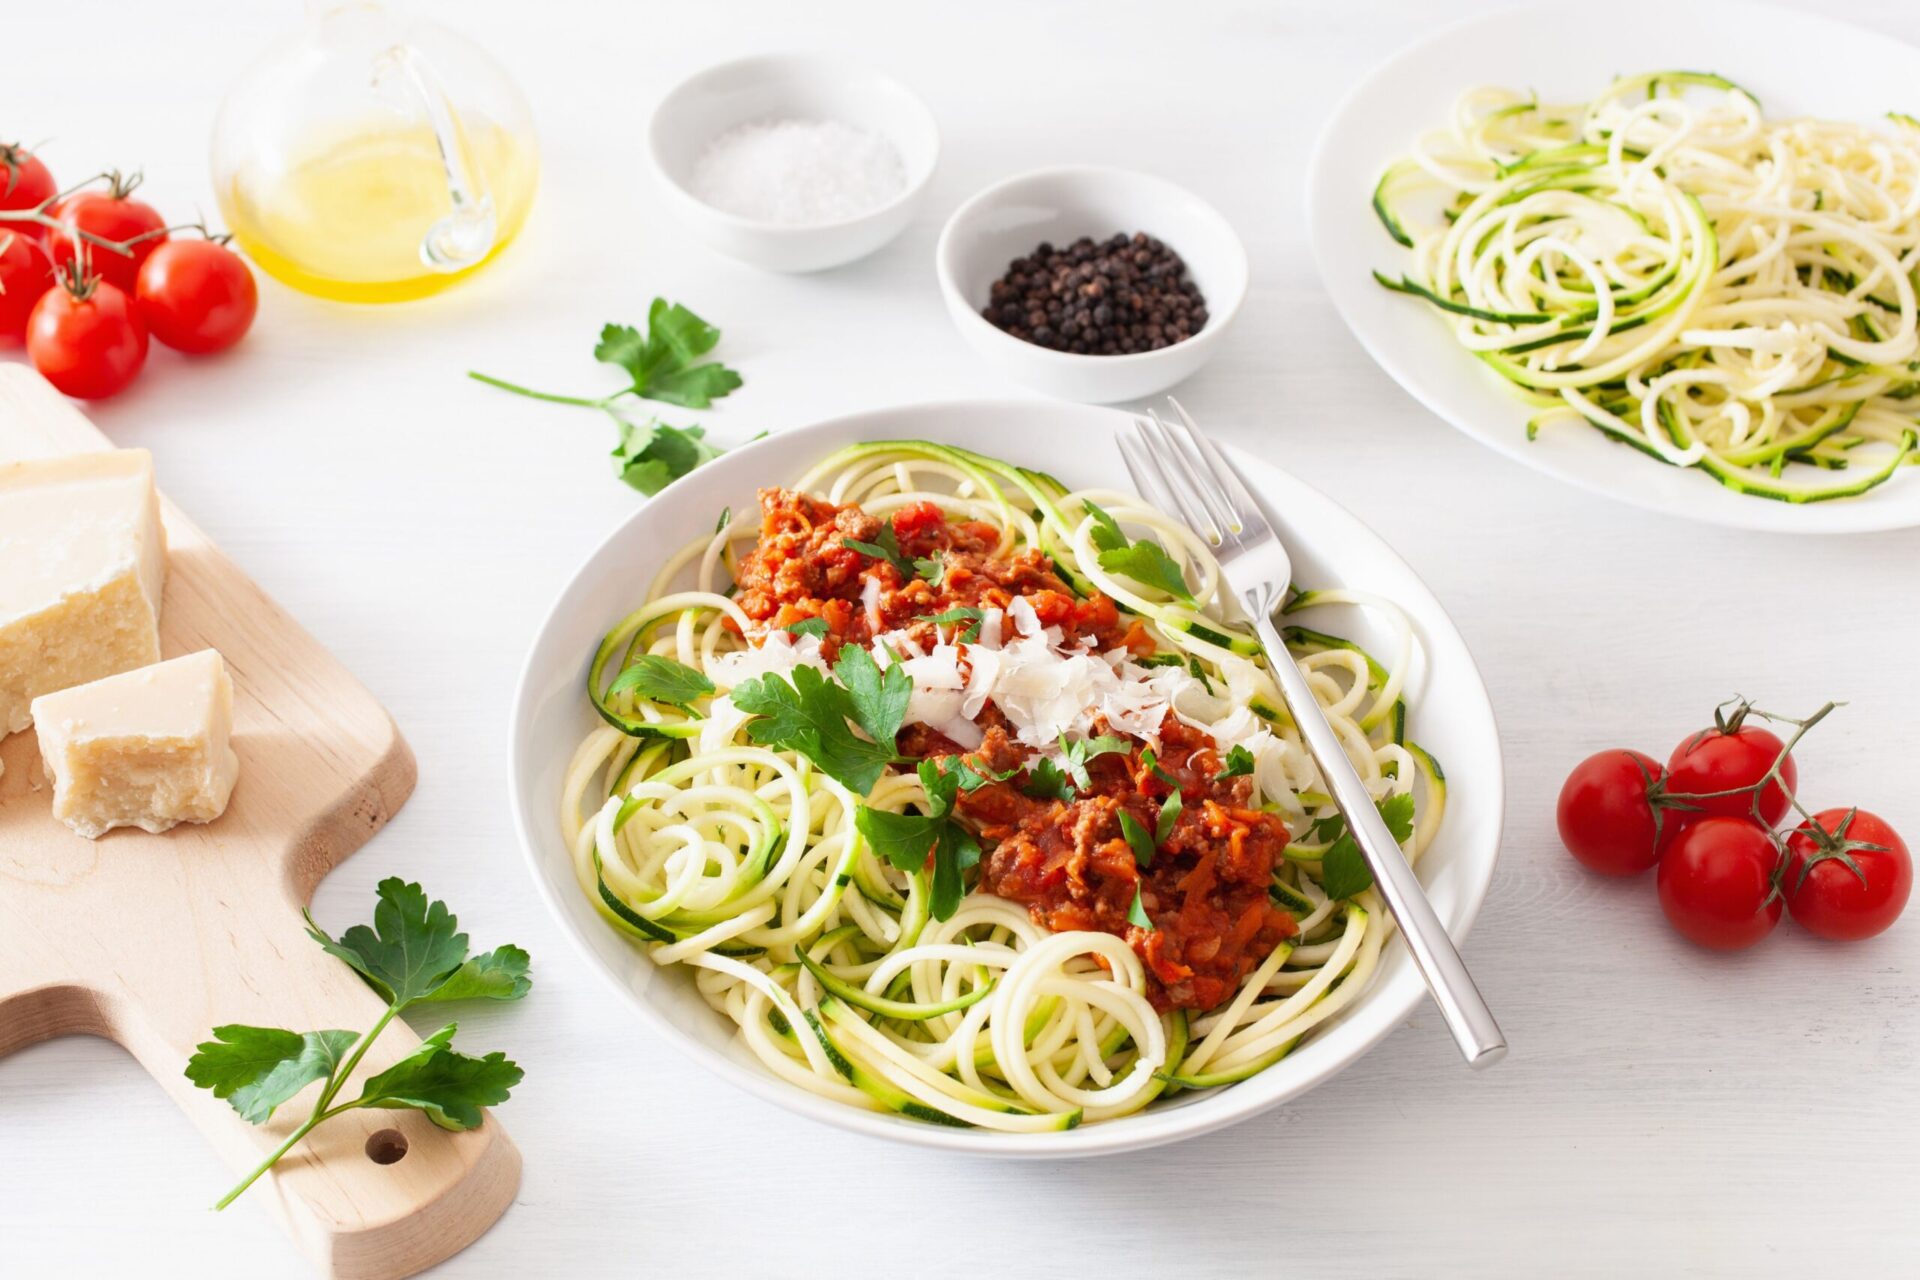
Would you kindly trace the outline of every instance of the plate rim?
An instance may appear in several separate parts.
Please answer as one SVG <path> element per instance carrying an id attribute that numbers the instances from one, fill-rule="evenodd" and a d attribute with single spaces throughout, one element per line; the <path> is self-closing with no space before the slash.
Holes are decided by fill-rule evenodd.
<path id="1" fill-rule="evenodd" d="M 1643 487 L 1618 484 L 1592 472 L 1553 470 L 1519 429 L 1519 415 L 1511 432 L 1477 424 L 1470 413 L 1455 414 L 1442 390 L 1408 372 L 1378 332 L 1357 320 L 1347 279 L 1354 264 L 1332 262 L 1327 228 L 1341 210 L 1322 207 L 1333 200 L 1331 175 L 1338 138 L 1362 113 L 1356 109 L 1408 64 L 1419 60 L 1433 46 L 1467 33 L 1524 18 L 1537 19 L 1562 13 L 1559 5 L 1533 0 L 1449 21 L 1391 50 L 1340 96 L 1318 132 L 1306 166 L 1303 200 L 1309 242 L 1320 282 L 1345 327 L 1378 369 L 1428 412 L 1479 445 L 1551 481 L 1642 510 L 1719 527 L 1778 534 L 1846 535 L 1920 527 L 1920 499 L 1908 507 L 1851 499 L 1799 505 L 1730 492 L 1700 472 L 1700 500 L 1674 501 Z M 1897 44 L 1920 60 L 1920 47 L 1890 34 L 1818 12 L 1754 0 L 1698 0 L 1691 10 L 1769 15 L 1845 32 L 1859 39 Z M 1655 0 L 1628 0 L 1628 8 L 1658 7 Z M 1420 126 L 1409 125 L 1408 138 Z"/>
<path id="2" fill-rule="evenodd" d="M 1425 987 L 1414 983 L 1376 1027 L 1357 1033 L 1353 1043 L 1316 1075 L 1263 1095 L 1240 1084 L 1215 1096 L 1235 1100 L 1209 1110 L 1201 1102 L 1171 1111 L 1148 1111 L 1064 1133 L 1012 1134 L 914 1124 L 895 1116 L 847 1106 L 810 1094 L 766 1071 L 715 1050 L 628 986 L 578 929 L 546 879 L 533 817 L 522 787 L 521 747 L 532 712 L 535 662 L 569 595 L 598 559 L 626 539 L 652 508 L 651 499 L 620 520 L 576 563 L 541 614 L 520 665 L 509 710 L 506 755 L 509 807 L 524 866 L 543 905 L 578 957 L 638 1019 L 693 1065 L 784 1111 L 841 1130 L 907 1145 L 996 1158 L 1071 1159 L 1130 1151 L 1198 1137 L 1254 1117 L 1326 1083 L 1376 1047 L 1426 1001 Z M 1506 792 L 1504 758 L 1495 711 L 1477 663 L 1444 604 L 1391 544 L 1348 508 L 1285 469 L 1229 444 L 1224 447 L 1237 463 L 1254 463 L 1252 479 L 1264 468 L 1319 499 L 1370 537 L 1419 591 L 1460 666 L 1454 681 L 1490 734 L 1494 766 L 1480 779 L 1489 847 L 1483 874 L 1469 876 L 1461 886 L 1458 922 L 1450 931 L 1457 944 L 1466 940 L 1490 891 L 1504 837 Z M 823 435 L 842 430 L 874 430 L 887 421 L 935 413 L 1046 413 L 1062 417 L 1128 419 L 1124 411 L 1095 405 L 1000 398 L 962 398 L 917 402 L 829 416 L 738 447 L 724 456 L 749 459 L 787 437 Z M 1378 1008 L 1392 993 L 1368 993 Z M 899 430 L 873 438 L 903 438 Z"/>

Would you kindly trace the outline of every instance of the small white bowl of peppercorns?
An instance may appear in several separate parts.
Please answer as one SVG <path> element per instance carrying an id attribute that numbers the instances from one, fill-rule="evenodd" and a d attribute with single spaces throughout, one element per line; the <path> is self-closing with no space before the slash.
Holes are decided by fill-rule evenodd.
<path id="1" fill-rule="evenodd" d="M 1118 169 L 1080 165 L 1036 171 L 998 182 L 962 205 L 947 222 L 936 249 L 936 271 L 950 312 L 964 339 L 1008 376 L 1038 391 L 1072 401 L 1106 403 L 1149 397 L 1189 377 L 1211 358 L 1244 299 L 1249 278 L 1245 250 L 1225 218 L 1199 197 L 1161 178 Z"/>

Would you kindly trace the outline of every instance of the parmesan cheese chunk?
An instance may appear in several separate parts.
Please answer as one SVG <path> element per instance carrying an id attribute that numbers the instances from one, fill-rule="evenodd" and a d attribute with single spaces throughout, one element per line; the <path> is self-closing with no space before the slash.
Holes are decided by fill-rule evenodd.
<path id="1" fill-rule="evenodd" d="M 158 625 L 165 572 L 165 547 L 150 455 L 144 450 L 120 450 L 0 465 L 0 737 L 32 724 L 31 703 L 38 696 L 159 661 Z"/>
<path id="2" fill-rule="evenodd" d="M 133 826 L 158 834 L 183 821 L 207 823 L 224 813 L 238 772 L 238 759 L 230 745 L 233 687 L 220 653 L 211 649 L 36 698 L 32 707 L 44 763 L 54 783 L 53 813 L 80 835 L 93 839 L 116 826 Z"/>

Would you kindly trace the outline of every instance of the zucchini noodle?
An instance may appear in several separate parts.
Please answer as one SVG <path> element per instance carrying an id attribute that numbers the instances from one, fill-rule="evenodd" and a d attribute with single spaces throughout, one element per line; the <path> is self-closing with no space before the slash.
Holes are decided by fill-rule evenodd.
<path id="1" fill-rule="evenodd" d="M 1887 128 L 1813 119 L 1765 120 L 1754 96 L 1715 74 L 1664 72 L 1620 78 L 1590 103 L 1549 106 L 1514 90 L 1481 86 L 1462 95 L 1447 127 L 1426 135 L 1381 177 L 1373 203 L 1388 231 L 1413 254 L 1405 276 L 1381 284 L 1424 299 L 1444 315 L 1457 340 L 1540 410 L 1527 424 L 1528 438 L 1556 424 L 1582 422 L 1669 465 L 1699 468 L 1735 492 L 1798 504 L 1854 496 L 1874 488 L 1920 456 L 1920 352 L 1913 271 L 1920 262 L 1920 121 L 1896 113 Z M 1409 195 L 1439 193 L 1421 223 L 1402 212 Z"/>
<path id="2" fill-rule="evenodd" d="M 731 599 L 734 565 L 759 535 L 754 520 L 729 518 L 667 560 L 640 607 L 610 630 L 592 659 L 588 695 L 604 723 L 583 737 L 564 778 L 560 819 L 582 888 L 606 920 L 662 965 L 685 965 L 706 1002 L 737 1026 L 741 1044 L 769 1071 L 796 1086 L 846 1104 L 936 1123 L 1014 1132 L 1048 1132 L 1127 1115 L 1170 1093 L 1229 1085 L 1268 1067 L 1366 991 L 1389 932 L 1373 888 L 1333 900 L 1321 881 L 1338 814 L 1282 705 L 1261 649 L 1222 593 L 1219 569 L 1203 540 L 1131 494 L 1068 490 L 1052 478 L 946 445 L 896 442 L 851 446 L 826 459 L 795 486 L 802 492 L 879 517 L 919 502 L 999 531 L 991 558 L 1037 548 L 1076 592 L 1102 592 L 1143 622 L 1159 654 L 1178 655 L 1229 707 L 1211 730 L 1258 742 L 1254 798 L 1283 822 L 1292 840 L 1276 863 L 1269 900 L 1293 917 L 1296 931 L 1246 976 L 1230 1000 L 1207 1012 L 1157 1011 L 1142 960 L 1125 937 L 1100 931 L 1049 932 L 1021 904 L 970 891 L 946 920 L 932 919 L 929 874 L 902 871 L 873 852 L 854 824 L 858 805 L 904 814 L 928 803 L 916 772 L 886 772 L 867 796 L 854 795 L 801 754 L 757 746 L 744 731 L 750 719 L 720 690 L 680 707 L 649 704 L 631 688 L 609 693 L 619 673 L 651 653 L 708 672 L 718 657 L 753 647 L 762 633 Z M 1296 660 L 1377 800 L 1412 794 L 1416 816 L 1404 851 L 1416 859 L 1441 824 L 1446 786 L 1438 765 L 1405 735 L 1404 689 L 1415 654 L 1412 628 L 1387 600 L 1330 590 L 1295 594 L 1285 609 L 1290 621 L 1326 605 L 1359 608 L 1388 617 L 1396 640 L 1385 667 L 1346 639 L 1291 624 L 1285 632 Z M 1166 550 L 1194 589 L 1192 605 L 1100 567 L 1089 502 Z"/>

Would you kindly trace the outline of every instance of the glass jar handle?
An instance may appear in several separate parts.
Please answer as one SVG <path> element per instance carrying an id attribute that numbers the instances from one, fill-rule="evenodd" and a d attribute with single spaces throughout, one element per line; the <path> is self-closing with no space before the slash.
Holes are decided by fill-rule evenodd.
<path id="1" fill-rule="evenodd" d="M 456 272 L 477 265 L 493 250 L 497 234 L 497 221 L 493 200 L 478 169 L 458 119 L 437 77 L 416 50 L 404 44 L 391 47 L 376 63 L 375 81 L 397 74 L 425 114 L 443 164 L 451 207 L 450 212 L 430 226 L 420 244 L 421 260 L 437 271 Z"/>

